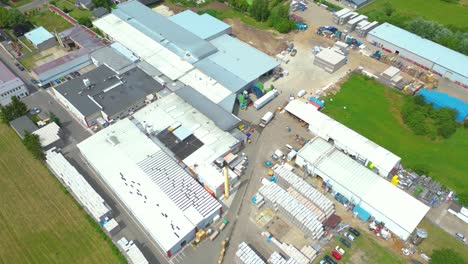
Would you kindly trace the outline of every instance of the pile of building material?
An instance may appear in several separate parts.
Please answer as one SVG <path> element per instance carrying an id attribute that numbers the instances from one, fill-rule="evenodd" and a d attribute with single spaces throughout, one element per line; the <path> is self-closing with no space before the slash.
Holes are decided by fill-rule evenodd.
<path id="1" fill-rule="evenodd" d="M 357 28 L 356 31 L 359 37 L 366 37 L 367 33 L 379 25 L 380 24 L 376 21 L 366 24 L 366 26 Z"/>
<path id="2" fill-rule="evenodd" d="M 323 225 L 318 219 L 317 215 L 293 197 L 287 192 L 276 184 L 265 179 L 262 180 L 263 186 L 259 188 L 259 192 L 263 197 L 266 205 L 278 212 L 288 220 L 288 222 L 295 224 L 305 235 L 313 239 L 318 239 L 323 236 Z"/>
<path id="3" fill-rule="evenodd" d="M 268 263 L 275 264 L 299 264 L 295 259 L 291 258 L 287 260 L 284 259 L 279 253 L 275 251 L 275 253 L 274 251 L 268 260 Z"/>
<path id="4" fill-rule="evenodd" d="M 358 23 L 364 20 L 367 20 L 368 17 L 364 15 L 360 15 L 348 21 L 346 25 L 346 30 L 347 28 L 348 32 L 351 32 L 357 27 Z"/>
<path id="5" fill-rule="evenodd" d="M 241 242 L 238 247 L 238 249 L 236 253 L 236 263 L 241 264 L 265 264 L 265 263 L 259 255 L 251 248 L 250 248 L 248 244 L 244 242 Z"/>
<path id="6" fill-rule="evenodd" d="M 91 186 L 86 180 L 65 158 L 65 157 L 54 148 L 53 148 L 46 152 L 46 164 L 53 173 L 67 189 L 71 191 L 72 194 L 75 198 L 96 221 L 100 223 L 108 216 L 110 215 L 110 210 L 103 199 Z"/>
<path id="7" fill-rule="evenodd" d="M 315 58 L 313 64 L 318 66 L 322 68 L 326 71 L 330 73 L 334 72 L 346 64 L 347 60 L 347 58 L 343 55 L 331 49 L 323 49 L 315 55 Z"/>
<path id="8" fill-rule="evenodd" d="M 343 9 L 334 13 L 333 18 L 333 22 L 339 25 L 341 25 L 346 24 L 349 20 L 354 18 L 359 15 L 359 14 L 350 10 L 346 8 Z"/>
<path id="9" fill-rule="evenodd" d="M 402 82 L 403 78 L 400 74 L 400 70 L 398 68 L 391 66 L 390 67 L 386 69 L 382 74 L 381 72 L 379 79 L 385 84 L 391 87 L 394 87 L 401 82 Z"/>
<path id="10" fill-rule="evenodd" d="M 326 219 L 327 219 L 325 215 L 320 209 L 307 199 L 295 190 L 294 188 L 290 187 L 288 189 L 287 187 L 287 192 L 294 198 L 305 206 L 311 211 L 317 215 L 319 221 L 323 223 Z"/>
<path id="11" fill-rule="evenodd" d="M 279 241 L 268 232 L 264 231 L 266 232 L 262 232 L 262 236 L 266 236 L 268 240 L 280 248 L 286 255 L 290 257 L 289 261 L 293 260 L 295 262 L 286 262 L 289 263 L 308 264 L 312 262 L 315 258 L 317 254 L 312 254 L 311 258 L 308 257 L 302 252 L 292 245 Z M 277 259 L 277 256 L 273 256 L 273 253 L 270 259 Z M 280 260 L 282 259 L 278 259 L 278 263 L 285 263 Z"/>
<path id="12" fill-rule="evenodd" d="M 135 264 L 147 264 L 149 263 L 138 247 L 135 245 L 133 241 L 129 241 L 124 237 L 117 241 L 118 246 L 122 249 L 130 263 Z"/>
<path id="13" fill-rule="evenodd" d="M 310 201 L 314 205 L 310 205 L 317 207 L 325 217 L 323 221 L 332 215 L 335 211 L 334 203 L 324 195 L 314 188 L 291 170 L 286 163 L 285 165 L 275 165 L 273 168 L 275 177 L 276 177 L 278 184 L 285 188 L 292 188 Z M 289 193 L 294 196 L 292 192 Z"/>
<path id="14" fill-rule="evenodd" d="M 337 41 L 333 47 L 334 50 L 339 53 L 343 55 L 347 55 L 348 54 L 348 50 L 349 44 L 345 43 L 341 41 Z"/>

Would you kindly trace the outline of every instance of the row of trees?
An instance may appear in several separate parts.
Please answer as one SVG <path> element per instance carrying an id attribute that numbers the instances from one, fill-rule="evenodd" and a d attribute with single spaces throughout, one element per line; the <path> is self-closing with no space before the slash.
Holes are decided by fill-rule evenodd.
<path id="1" fill-rule="evenodd" d="M 456 111 L 449 108 L 434 109 L 432 105 L 425 102 L 424 98 L 421 96 L 416 96 L 406 100 L 402 110 L 402 118 L 406 125 L 417 135 L 423 135 L 435 140 L 437 137 L 448 138 L 456 132 L 460 125 L 456 121 Z"/>
<path id="2" fill-rule="evenodd" d="M 431 40 L 449 48 L 458 51 L 463 54 L 468 55 L 468 33 L 462 32 L 455 28 L 452 30 L 438 23 L 433 21 L 425 20 L 422 18 L 417 18 L 407 23 L 406 29 L 424 38 Z"/>
<path id="3" fill-rule="evenodd" d="M 248 10 L 249 14 L 257 21 L 267 21 L 269 25 L 276 29 L 279 33 L 287 33 L 295 27 L 295 22 L 289 18 L 289 4 L 283 4 L 281 0 L 267 1 L 269 0 L 253 0 L 252 4 Z"/>

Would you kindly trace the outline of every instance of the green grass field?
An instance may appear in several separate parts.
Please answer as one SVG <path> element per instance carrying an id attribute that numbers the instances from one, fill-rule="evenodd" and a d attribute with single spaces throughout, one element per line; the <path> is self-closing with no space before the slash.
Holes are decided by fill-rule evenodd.
<path id="1" fill-rule="evenodd" d="M 0 124 L 0 244 L 0 263 L 108 263 L 125 263 L 125 260 L 115 247 L 99 228 L 80 207 L 42 163 L 34 159 L 22 144 L 20 140 L 13 130 L 4 124 Z"/>
<path id="2" fill-rule="evenodd" d="M 334 96 L 328 97 L 325 105 L 324 112 L 354 130 L 400 156 L 403 164 L 408 167 L 426 167 L 430 176 L 458 192 L 466 191 L 468 187 L 466 175 L 468 170 L 467 154 L 468 146 L 468 130 L 460 127 L 452 137 L 446 140 L 434 141 L 424 137 L 415 135 L 404 124 L 401 118 L 400 110 L 406 95 L 386 87 L 373 80 L 366 80 L 362 75 L 355 75 L 342 85 L 342 89 Z M 333 97 L 333 101 L 328 100 Z"/>
<path id="3" fill-rule="evenodd" d="M 460 241 L 456 239 L 453 235 L 446 233 L 445 231 L 431 223 L 428 219 L 423 219 L 419 226 L 425 229 L 428 233 L 428 238 L 421 243 L 419 247 L 422 251 L 429 255 L 431 254 L 434 249 L 448 248 L 452 249 L 460 254 L 464 259 L 468 261 L 468 250 L 466 250 L 466 246 Z"/>
<path id="4" fill-rule="evenodd" d="M 387 2 L 389 2 L 395 10 L 393 16 L 399 16 L 395 19 L 397 24 L 399 22 L 403 23 L 417 17 L 421 17 L 425 19 L 435 21 L 447 26 L 450 25 L 454 25 L 459 28 L 463 28 L 468 31 L 467 21 L 468 13 L 468 5 L 466 2 L 460 1 L 460 3 L 451 3 L 441 0 L 374 0 L 368 5 L 360 9 L 359 12 L 368 15 L 370 19 L 377 20 L 382 23 L 391 19 L 384 14 L 384 7 Z"/>
<path id="5" fill-rule="evenodd" d="M 64 30 L 72 27 L 72 24 L 67 21 L 60 16 L 55 14 L 54 13 L 50 11 L 45 11 L 47 12 L 42 12 L 32 16 L 28 18 L 34 25 L 38 26 L 42 26 L 46 29 L 51 32 L 55 31 L 60 32 Z"/>

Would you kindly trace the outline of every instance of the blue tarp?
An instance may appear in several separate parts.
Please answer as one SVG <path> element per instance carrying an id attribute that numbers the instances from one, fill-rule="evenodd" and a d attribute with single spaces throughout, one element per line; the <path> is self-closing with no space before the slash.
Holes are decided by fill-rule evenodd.
<path id="1" fill-rule="evenodd" d="M 457 115 L 456 120 L 459 122 L 463 122 L 468 115 L 468 104 L 457 98 L 453 97 L 441 92 L 435 91 L 430 91 L 425 88 L 418 94 L 423 96 L 426 101 L 433 104 L 434 108 L 441 108 L 445 107 L 453 109 L 457 111 Z"/>
<path id="2" fill-rule="evenodd" d="M 324 102 L 323 102 L 317 98 L 315 97 L 311 97 L 310 96 L 309 101 L 313 102 L 317 104 L 322 108 L 324 107 Z"/>
<path id="3" fill-rule="evenodd" d="M 371 216 L 370 213 L 369 213 L 358 205 L 356 205 L 353 210 L 353 213 L 357 213 L 357 215 L 360 219 L 367 222 L 370 217 Z"/>

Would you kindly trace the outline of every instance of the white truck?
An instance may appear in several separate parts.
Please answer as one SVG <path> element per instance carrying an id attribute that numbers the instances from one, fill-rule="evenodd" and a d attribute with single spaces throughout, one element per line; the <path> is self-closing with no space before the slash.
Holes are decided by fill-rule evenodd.
<path id="1" fill-rule="evenodd" d="M 264 127 L 273 119 L 274 115 L 272 112 L 268 112 L 261 118 L 259 126 L 262 127 Z"/>

